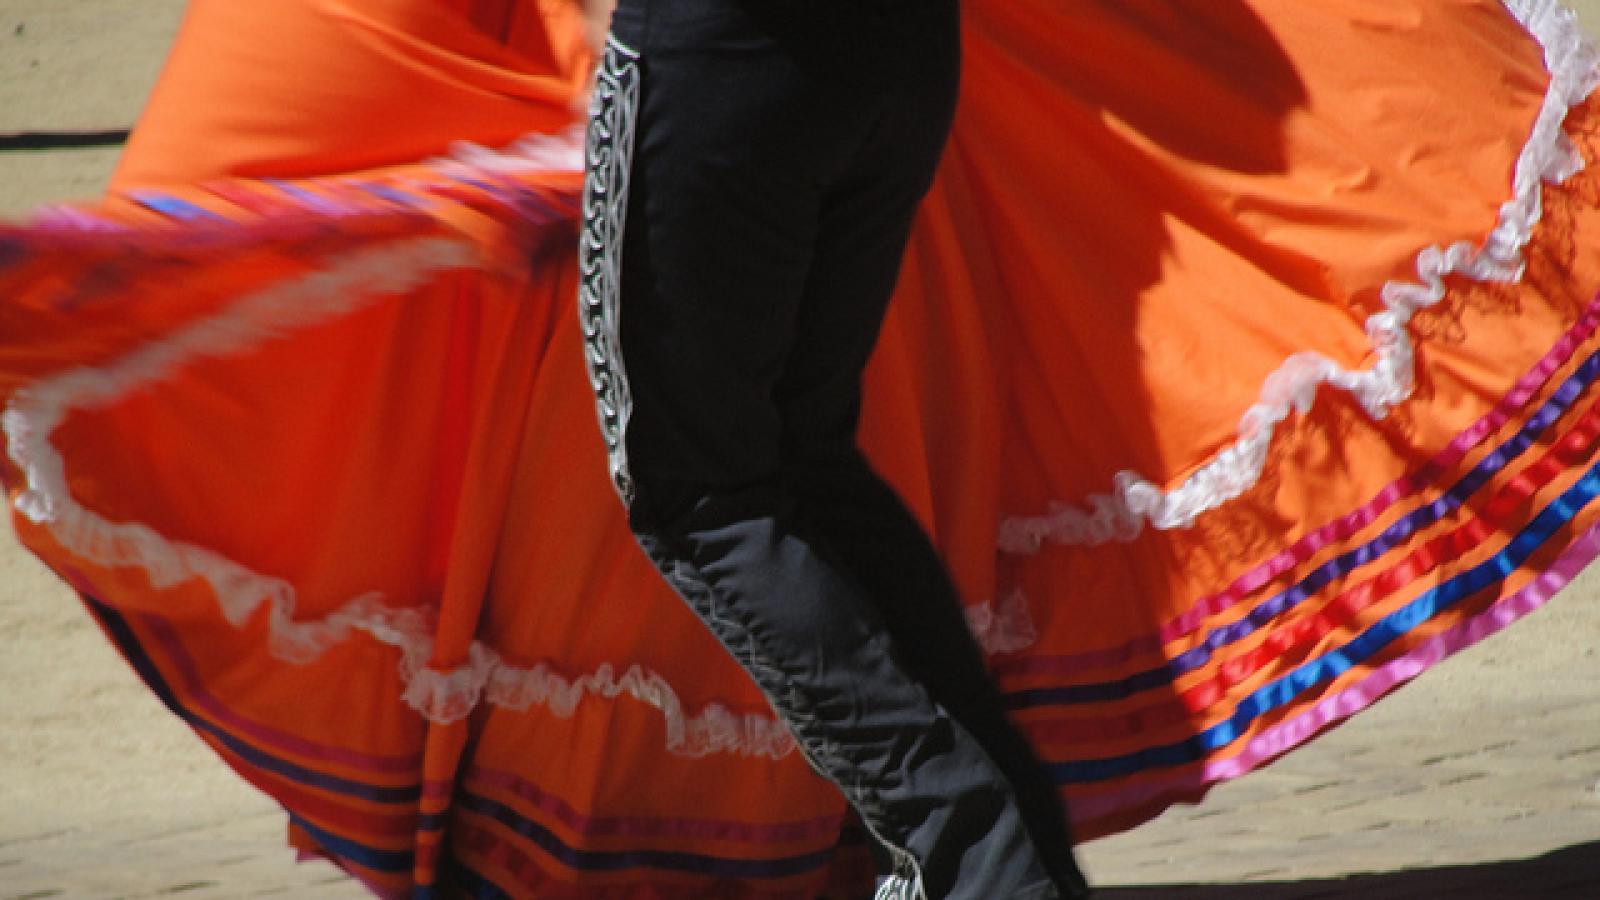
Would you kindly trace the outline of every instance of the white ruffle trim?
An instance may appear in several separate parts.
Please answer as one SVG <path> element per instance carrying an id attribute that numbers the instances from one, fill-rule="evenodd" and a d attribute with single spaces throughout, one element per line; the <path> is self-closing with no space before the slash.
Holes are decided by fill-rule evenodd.
<path id="1" fill-rule="evenodd" d="M 511 174 L 534 171 L 557 172 L 580 172 L 584 170 L 586 130 L 582 123 L 576 123 L 561 131 L 550 135 L 532 134 L 502 148 L 496 149 L 465 141 L 452 143 L 447 157 L 431 160 L 430 164 L 448 173 L 453 163 L 464 166 L 468 171 Z"/>
<path id="2" fill-rule="evenodd" d="M 295 662 L 311 659 L 358 627 L 378 635 L 416 630 L 421 618 L 417 612 L 384 609 L 374 595 L 362 596 L 328 618 L 312 622 L 294 622 L 295 591 L 287 581 L 257 573 L 208 549 L 167 538 L 140 522 L 114 523 L 80 505 L 68 490 L 64 459 L 49 440 L 71 411 L 106 407 L 131 392 L 160 381 L 195 358 L 234 356 L 291 332 L 343 317 L 386 296 L 409 291 L 441 272 L 480 265 L 472 245 L 438 236 L 407 239 L 346 255 L 325 268 L 248 295 L 219 313 L 142 347 L 100 369 L 77 368 L 46 378 L 16 392 L 0 417 L 9 455 L 25 476 L 26 486 L 12 502 L 21 515 L 46 527 L 65 549 L 100 567 L 136 567 L 145 571 L 156 590 L 199 578 L 211 586 L 228 621 L 240 626 L 262 605 L 270 607 L 272 651 Z"/>
<path id="3" fill-rule="evenodd" d="M 1114 476 L 1112 493 L 1090 495 L 1082 507 L 1057 503 L 1046 514 L 1006 517 L 999 526 L 998 545 L 1003 552 L 1020 555 L 1036 553 L 1045 541 L 1066 545 L 1091 545 L 1136 539 L 1146 525 L 1163 530 L 1190 526 L 1195 518 L 1243 494 L 1259 481 L 1276 427 L 1294 411 L 1306 414 L 1323 384 L 1348 392 L 1373 419 L 1384 418 L 1393 407 L 1411 396 L 1414 385 L 1414 344 L 1406 326 L 1416 312 L 1437 303 L 1445 294 L 1444 277 L 1456 275 L 1482 282 L 1519 281 L 1524 271 L 1523 251 L 1542 215 L 1541 184 L 1561 184 L 1582 169 L 1585 162 L 1562 128 L 1568 111 L 1595 90 L 1600 56 L 1581 32 L 1574 14 L 1557 0 L 1503 0 L 1507 9 L 1542 46 L 1551 81 L 1530 137 L 1518 159 L 1513 178 L 1513 198 L 1500 208 L 1498 223 L 1480 247 L 1467 242 L 1425 248 L 1417 257 L 1418 282 L 1391 281 L 1380 292 L 1386 309 L 1369 317 L 1365 326 L 1376 361 L 1369 369 L 1351 371 L 1319 353 L 1303 352 L 1290 357 L 1264 383 L 1257 403 L 1245 412 L 1237 427 L 1237 440 L 1171 490 L 1164 490 L 1134 471 L 1124 471 Z"/>
<path id="4" fill-rule="evenodd" d="M 771 715 L 737 714 L 718 704 L 708 704 L 693 716 L 686 711 L 678 695 L 662 675 L 635 664 L 618 675 L 613 664 L 601 664 L 593 673 L 569 679 L 542 662 L 529 668 L 512 667 L 482 642 L 473 642 L 468 664 L 446 672 L 421 667 L 402 672 L 409 682 L 403 699 L 432 722 L 450 722 L 463 718 L 483 700 L 497 706 L 521 711 L 541 706 L 558 717 L 571 717 L 587 695 L 613 700 L 623 695 L 658 709 L 665 721 L 665 749 L 677 756 L 699 757 L 722 752 L 779 759 L 793 751 L 794 743 L 787 729 Z"/>
<path id="5" fill-rule="evenodd" d="M 211 588 L 227 621 L 241 627 L 264 606 L 269 610 L 270 653 L 293 663 L 307 663 L 357 630 L 399 650 L 405 701 L 433 722 L 451 722 L 465 717 L 482 699 L 517 710 L 542 705 L 557 715 L 570 716 L 583 696 L 630 697 L 660 709 L 666 720 L 668 750 L 688 757 L 730 751 L 779 758 L 793 750 L 787 730 L 770 716 L 738 715 L 714 703 L 691 717 L 663 676 L 634 665 L 618 676 L 609 664 L 571 681 L 544 665 L 522 670 L 504 663 L 490 647 L 475 641 L 467 664 L 445 672 L 429 668 L 435 614 L 425 607 L 391 608 L 375 592 L 356 597 L 323 619 L 296 621 L 296 591 L 288 581 L 254 571 L 201 546 L 168 539 L 141 522 L 114 523 L 80 505 L 69 492 L 64 459 L 49 439 L 71 412 L 106 407 L 133 391 L 161 381 L 194 358 L 235 356 L 290 332 L 342 317 L 390 296 L 411 290 L 441 273 L 481 265 L 471 244 L 440 237 L 407 239 L 338 258 L 325 268 L 246 296 L 222 312 L 139 349 L 101 369 L 71 369 L 18 391 L 0 417 L 9 455 L 25 476 L 26 486 L 13 501 L 20 514 L 44 526 L 65 549 L 100 568 L 133 567 L 143 570 L 158 591 L 198 578 Z"/>
<path id="6" fill-rule="evenodd" d="M 0 417 L 9 455 L 25 476 L 26 486 L 13 501 L 20 514 L 44 526 L 64 549 L 101 568 L 134 567 L 143 570 L 158 591 L 198 578 L 211 588 L 227 621 L 241 627 L 264 606 L 269 610 L 270 653 L 293 663 L 307 663 L 357 630 L 399 650 L 405 701 L 433 722 L 450 722 L 466 717 L 481 699 L 519 710 L 542 705 L 557 715 L 570 716 L 583 696 L 630 697 L 660 709 L 666 720 L 668 750 L 688 757 L 730 751 L 779 758 L 793 750 L 787 730 L 770 716 L 738 715 L 715 703 L 690 716 L 664 677 L 634 665 L 618 676 L 611 665 L 602 665 L 592 674 L 569 680 L 543 664 L 524 670 L 509 665 L 481 641 L 471 645 L 467 664 L 445 672 L 428 668 L 436 615 L 425 607 L 391 608 L 375 592 L 356 597 L 323 619 L 296 621 L 296 591 L 288 581 L 254 571 L 201 546 L 168 539 L 141 522 L 114 523 L 80 505 L 69 492 L 64 459 L 49 439 L 71 412 L 106 407 L 133 391 L 161 381 L 192 359 L 238 355 L 287 333 L 342 317 L 390 296 L 411 290 L 442 272 L 481 266 L 472 245 L 438 236 L 405 240 L 339 257 L 323 269 L 246 296 L 222 312 L 139 349 L 101 369 L 71 369 L 18 391 Z"/>
<path id="7" fill-rule="evenodd" d="M 65 461 L 50 439 L 71 412 L 106 407 L 134 391 L 162 381 L 193 359 L 241 354 L 291 332 L 333 320 L 419 286 L 446 271 L 481 267 L 472 245 L 442 237 L 408 239 L 335 258 L 327 267 L 248 295 L 213 316 L 138 349 L 102 368 L 75 368 L 18 390 L 0 417 L 9 455 L 27 479 L 13 503 L 23 516 L 46 527 L 62 547 L 95 566 L 141 568 L 158 591 L 198 578 L 210 586 L 227 621 L 241 627 L 264 606 L 268 609 L 270 653 L 292 663 L 307 663 L 358 631 L 399 650 L 405 702 L 431 721 L 446 723 L 464 718 L 482 701 L 518 710 L 540 707 L 567 718 L 587 695 L 609 699 L 627 696 L 658 709 L 665 720 L 667 751 L 693 757 L 723 752 L 782 759 L 795 749 L 787 729 L 771 715 L 737 714 L 716 703 L 690 714 L 664 676 L 636 665 L 618 675 L 611 663 L 571 680 L 542 663 L 529 668 L 513 667 L 481 641 L 471 645 L 467 664 L 445 671 L 429 668 L 436 617 L 431 608 L 390 608 L 379 593 L 362 594 L 321 619 L 296 621 L 297 591 L 288 581 L 256 572 L 207 548 L 167 538 L 143 523 L 110 521 L 77 503 L 68 487 Z M 985 604 L 968 610 L 983 646 L 999 653 L 1021 648 L 1033 640 L 1032 625 L 1020 596 L 994 609 Z M 558 139 L 522 141 L 500 165 L 476 150 L 458 149 L 457 162 L 479 170 L 504 171 L 571 163 Z"/>

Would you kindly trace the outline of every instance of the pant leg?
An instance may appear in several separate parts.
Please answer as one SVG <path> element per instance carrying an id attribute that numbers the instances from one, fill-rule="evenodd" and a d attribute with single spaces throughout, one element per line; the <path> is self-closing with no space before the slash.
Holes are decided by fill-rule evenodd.
<path id="1" fill-rule="evenodd" d="M 895 854 L 898 873 L 918 883 L 929 898 L 1056 898 L 1054 886 L 1040 863 L 1008 782 L 970 733 L 902 669 L 888 633 L 865 593 L 796 519 L 792 502 L 765 484 L 737 492 L 717 492 L 696 497 L 691 513 L 669 525 L 642 527 L 639 540 L 676 589 L 759 685 L 792 731 L 810 764 L 839 787 L 877 838 Z M 640 480 L 640 502 L 647 502 L 654 484 Z"/>
<path id="2" fill-rule="evenodd" d="M 972 734 L 1012 785 L 1025 826 L 1046 869 L 1064 897 L 1087 895 L 1086 881 L 1073 856 L 1071 836 L 1058 789 L 1022 734 L 1006 716 L 1004 702 L 990 677 L 983 656 L 968 627 L 957 593 L 931 542 L 896 495 L 858 455 L 788 470 L 789 491 L 826 548 L 864 589 L 884 621 L 902 668 L 927 689 L 931 698 Z"/>
<path id="3" fill-rule="evenodd" d="M 1027 828 L 1050 874 L 1068 897 L 1087 891 L 1074 857 L 1060 793 L 1024 737 L 1010 721 L 965 618 L 957 592 L 927 536 L 893 491 L 872 471 L 855 446 L 862 374 L 898 274 L 911 219 L 926 189 L 950 115 L 954 86 L 929 92 L 921 87 L 944 71 L 955 75 L 957 46 L 940 40 L 936 22 L 929 22 L 927 35 L 914 41 L 918 54 L 950 53 L 950 65 L 920 71 L 913 61 L 896 62 L 887 76 L 899 98 L 874 125 L 845 174 L 824 193 L 808 280 L 797 323 L 795 343 L 776 393 L 784 428 L 781 447 L 786 492 L 844 570 L 861 585 L 888 629 L 903 669 L 977 739 L 1014 787 Z M 895 77 L 914 80 L 902 89 Z"/>
<path id="4" fill-rule="evenodd" d="M 624 3 L 618 17 L 670 8 L 672 29 L 619 27 L 610 72 L 602 72 L 591 162 L 598 170 L 586 198 L 584 310 L 592 367 L 618 479 L 642 545 L 671 582 L 768 695 L 814 767 L 835 782 L 931 897 L 1053 897 L 1008 785 L 974 738 L 900 668 L 882 620 L 865 592 L 805 527 L 781 478 L 783 415 L 773 398 L 796 338 L 825 186 L 846 168 L 883 108 L 883 98 L 839 89 L 838 72 L 822 77 L 738 6 Z M 603 139 L 628 134 L 629 112 L 605 105 L 637 90 L 639 99 L 632 161 Z M 619 202 L 618 169 L 631 179 L 627 208 Z M 630 64 L 623 46 L 631 37 L 641 53 Z"/>

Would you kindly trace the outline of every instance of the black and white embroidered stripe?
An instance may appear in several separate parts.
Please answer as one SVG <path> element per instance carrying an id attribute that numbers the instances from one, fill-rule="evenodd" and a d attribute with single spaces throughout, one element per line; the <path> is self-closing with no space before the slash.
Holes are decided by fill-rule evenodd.
<path id="1" fill-rule="evenodd" d="M 586 348 L 586 362 L 596 398 L 599 423 L 607 449 L 612 480 L 625 504 L 631 504 L 634 490 L 628 467 L 624 439 L 633 404 L 620 349 L 620 277 L 629 181 L 639 97 L 638 53 L 613 37 L 608 37 L 590 102 L 586 149 L 586 178 L 583 199 L 583 226 L 579 250 L 579 310 Z"/>

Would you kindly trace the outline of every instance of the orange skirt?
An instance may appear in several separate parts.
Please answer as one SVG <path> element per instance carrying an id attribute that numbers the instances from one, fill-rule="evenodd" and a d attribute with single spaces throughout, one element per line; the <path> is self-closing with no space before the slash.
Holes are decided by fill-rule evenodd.
<path id="1" fill-rule="evenodd" d="M 581 140 L 574 110 L 590 64 L 579 19 L 568 0 L 197 0 L 107 197 L 0 229 L 0 465 L 20 539 L 73 586 L 142 678 L 227 764 L 284 805 L 294 846 L 333 859 L 384 896 L 859 897 L 873 877 L 863 835 L 835 790 L 810 772 L 757 692 L 636 550 L 610 486 L 581 355 L 574 268 Z M 1600 156 L 1595 54 L 1554 0 L 973 0 L 965 4 L 965 92 L 941 174 L 922 211 L 869 378 L 861 441 L 945 553 L 1014 715 L 1052 770 L 1083 839 L 1126 828 L 1271 761 L 1546 601 L 1600 551 L 1600 183 L 1583 165 Z"/>

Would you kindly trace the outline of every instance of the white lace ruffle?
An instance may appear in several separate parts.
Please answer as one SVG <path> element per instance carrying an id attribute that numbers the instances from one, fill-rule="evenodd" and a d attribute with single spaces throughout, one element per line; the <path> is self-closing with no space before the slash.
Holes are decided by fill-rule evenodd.
<path id="1" fill-rule="evenodd" d="M 431 165 L 449 173 L 452 164 L 458 164 L 470 171 L 511 174 L 534 171 L 557 172 L 579 172 L 584 170 L 586 130 L 580 122 L 554 134 L 528 135 L 505 147 L 496 149 L 465 141 L 455 142 L 449 147 L 449 156 L 429 161 Z"/>
<path id="2" fill-rule="evenodd" d="M 1577 24 L 1575 15 L 1557 0 L 1503 0 L 1507 9 L 1542 46 L 1551 81 L 1543 104 L 1515 168 L 1512 199 L 1501 207 L 1497 225 L 1479 247 L 1467 242 L 1426 248 L 1417 257 L 1418 282 L 1391 281 L 1380 292 L 1385 309 L 1368 318 L 1365 327 L 1376 361 L 1369 369 L 1351 371 L 1319 353 L 1303 352 L 1290 357 L 1264 383 L 1257 403 L 1246 411 L 1238 424 L 1236 440 L 1174 488 L 1165 491 L 1136 472 L 1125 470 L 1114 477 L 1112 493 L 1090 495 L 1082 506 L 1055 504 L 1044 514 L 1007 517 L 999 524 L 998 545 L 1003 552 L 1020 555 L 1036 553 L 1045 541 L 1065 545 L 1090 545 L 1135 539 L 1147 524 L 1161 530 L 1191 526 L 1197 516 L 1240 496 L 1259 481 L 1275 430 L 1293 411 L 1306 414 L 1323 384 L 1351 394 L 1371 417 L 1381 418 L 1412 394 L 1414 383 L 1414 344 L 1406 326 L 1416 312 L 1437 303 L 1445 294 L 1444 277 L 1455 275 L 1482 282 L 1509 282 L 1521 279 L 1524 266 L 1522 253 L 1542 215 L 1542 183 L 1562 183 L 1582 169 L 1584 161 L 1562 127 L 1568 111 L 1595 90 L 1600 58 Z"/>
<path id="3" fill-rule="evenodd" d="M 414 288 L 444 272 L 483 265 L 470 244 L 441 237 L 409 239 L 335 258 L 324 268 L 246 296 L 215 315 L 140 348 L 102 368 L 74 368 L 18 390 L 0 417 L 8 453 L 26 479 L 13 505 L 25 517 L 46 527 L 63 548 L 100 568 L 133 567 L 143 570 L 158 591 L 197 579 L 209 585 L 227 621 L 240 627 L 264 606 L 268 609 L 270 653 L 286 661 L 305 664 L 358 631 L 399 650 L 405 702 L 434 722 L 463 719 L 482 699 L 518 710 L 542 705 L 558 716 L 571 716 L 585 695 L 612 699 L 625 695 L 659 709 L 666 721 L 668 751 L 689 757 L 726 752 L 781 758 L 794 748 L 787 730 L 771 716 L 740 715 L 714 703 L 690 715 L 663 676 L 635 665 L 618 676 L 611 664 L 570 680 L 544 664 L 525 669 L 511 666 L 480 641 L 471 645 L 468 664 L 444 672 L 429 668 L 436 614 L 426 607 L 389 607 L 378 593 L 363 594 L 318 620 L 296 620 L 296 591 L 288 581 L 257 572 L 206 548 L 169 538 L 138 522 L 112 522 L 79 504 L 68 489 L 65 461 L 50 439 L 71 412 L 105 407 L 132 392 L 161 381 L 197 358 L 237 355 L 292 332 L 335 319 Z M 564 154 L 571 137 L 557 137 L 542 151 L 538 139 L 519 141 L 503 166 L 477 152 L 461 151 L 454 164 L 490 171 L 515 171 L 531 158 L 565 165 L 582 160 Z"/>
<path id="4" fill-rule="evenodd" d="M 46 527 L 64 548 L 99 567 L 135 567 L 144 571 L 157 590 L 198 578 L 213 589 L 226 619 L 240 626 L 264 604 L 270 609 L 272 652 L 290 661 L 310 660 L 357 628 L 379 636 L 417 632 L 423 617 L 416 611 L 386 609 L 373 594 L 359 597 L 323 620 L 295 621 L 295 590 L 287 581 L 258 573 L 203 547 L 169 539 L 139 522 L 112 522 L 79 504 L 68 489 L 64 460 L 49 439 L 71 411 L 101 408 L 138 389 L 160 381 L 195 358 L 237 355 L 288 333 L 347 315 L 386 296 L 408 291 L 440 272 L 480 265 L 472 245 L 438 236 L 405 240 L 349 254 L 325 268 L 247 295 L 220 313 L 142 347 L 99 369 L 77 368 L 49 377 L 16 392 L 0 417 L 9 455 L 23 474 L 27 485 L 12 502 L 21 515 Z"/>
<path id="5" fill-rule="evenodd" d="M 379 635 L 379 639 L 405 647 L 401 670 L 407 685 L 403 700 L 433 722 L 453 722 L 466 716 L 482 701 L 518 711 L 541 707 L 562 718 L 572 717 L 583 698 L 592 696 L 610 700 L 625 696 L 658 709 L 665 721 L 667 751 L 679 756 L 699 757 L 721 752 L 780 759 L 795 749 L 788 730 L 771 715 L 739 715 L 718 704 L 709 704 L 691 716 L 668 681 L 660 674 L 635 664 L 618 676 L 613 664 L 601 664 L 593 673 L 569 679 L 543 662 L 528 668 L 513 667 L 480 640 L 471 645 L 468 664 L 446 671 L 424 667 L 431 644 L 424 634 L 414 632 L 404 637 L 404 645 Z"/>

